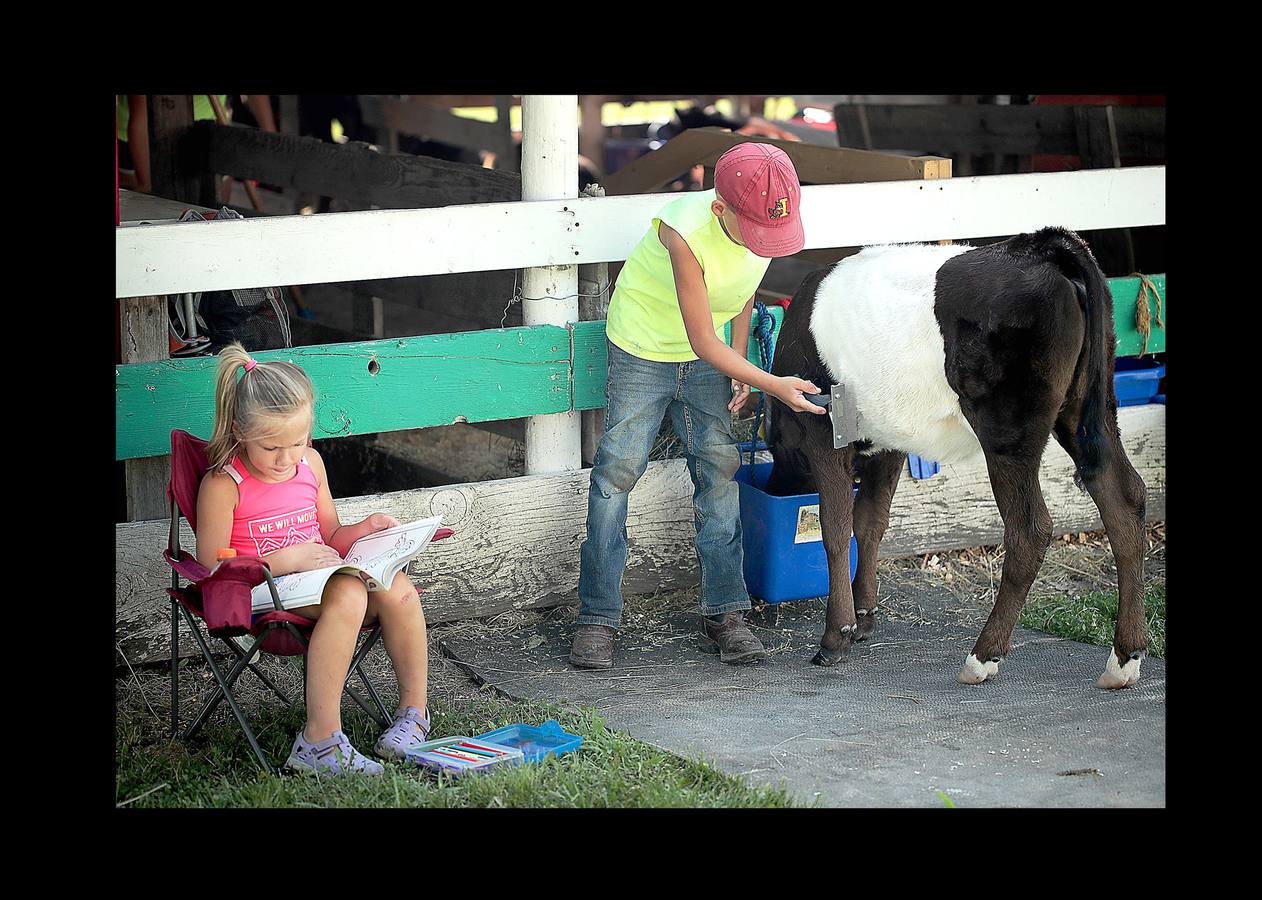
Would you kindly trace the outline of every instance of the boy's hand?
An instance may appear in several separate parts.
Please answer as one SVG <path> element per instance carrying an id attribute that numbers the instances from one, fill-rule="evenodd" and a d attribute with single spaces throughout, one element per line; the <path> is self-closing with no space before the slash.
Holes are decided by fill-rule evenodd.
<path id="1" fill-rule="evenodd" d="M 733 398 L 728 407 L 729 411 L 735 412 L 742 406 L 749 395 L 751 389 L 749 385 L 741 382 L 736 379 L 732 379 L 732 384 Z"/>
<path id="2" fill-rule="evenodd" d="M 367 522 L 369 529 L 369 534 L 399 526 L 400 522 L 392 516 L 382 513 L 374 513 L 368 517 Z"/>
<path id="3" fill-rule="evenodd" d="M 815 414 L 824 414 L 828 411 L 823 407 L 816 406 L 804 398 L 803 393 L 818 394 L 823 392 L 811 382 L 792 376 L 778 377 L 774 392 L 775 396 L 793 410 L 799 412 L 807 412 Z"/>

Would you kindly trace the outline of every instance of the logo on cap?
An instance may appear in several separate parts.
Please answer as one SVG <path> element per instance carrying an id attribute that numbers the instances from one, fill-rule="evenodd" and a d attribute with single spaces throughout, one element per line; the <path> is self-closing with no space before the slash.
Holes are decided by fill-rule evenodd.
<path id="1" fill-rule="evenodd" d="M 768 209 L 769 219 L 783 218 L 789 216 L 788 203 L 788 198 L 778 198 L 776 206 Z"/>

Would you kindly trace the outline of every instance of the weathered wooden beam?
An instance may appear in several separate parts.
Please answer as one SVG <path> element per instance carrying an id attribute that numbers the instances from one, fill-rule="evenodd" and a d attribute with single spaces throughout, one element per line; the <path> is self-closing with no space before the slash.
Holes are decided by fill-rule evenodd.
<path id="1" fill-rule="evenodd" d="M 556 475 L 530 476 L 337 500 L 340 520 L 352 523 L 377 510 L 405 521 L 438 514 L 457 534 L 425 551 L 408 570 L 421 589 L 429 623 L 473 618 L 555 602 L 554 594 L 571 592 L 577 585 L 579 548 L 586 535 L 588 470 Z M 936 477 L 918 482 L 903 470 L 880 555 L 887 558 L 1000 543 L 1004 532 L 981 456 L 967 464 L 945 465 Z M 651 463 L 629 498 L 629 558 L 623 589 L 628 594 L 694 586 L 698 580 L 693 543 L 695 532 L 691 485 L 683 459 Z M 153 521 L 116 525 L 116 639 L 132 664 L 160 662 L 169 655 L 169 609 L 163 589 L 170 581 L 159 551 L 165 544 L 169 522 Z M 1119 409 L 1119 427 L 1128 456 L 1146 484 L 1148 521 L 1165 519 L 1165 405 L 1149 405 Z M 1044 453 L 1040 481 L 1056 535 L 1100 528 L 1102 523 L 1093 501 L 1073 484 L 1071 461 L 1053 440 Z M 195 546 L 186 522 L 181 523 L 181 547 Z M 191 638 L 180 643 L 191 654 Z"/>
<path id="2" fill-rule="evenodd" d="M 881 545 L 881 557 L 903 556 L 1001 543 L 1003 531 L 983 456 L 962 464 L 943 464 L 940 473 L 929 479 L 914 480 L 905 467 L 891 507 L 889 528 Z M 1147 487 L 1147 521 L 1163 520 L 1166 515 L 1166 406 L 1159 403 L 1118 409 L 1119 429 L 1128 457 Z M 1039 478 L 1055 535 L 1102 529 L 1102 520 L 1092 499 L 1073 484 L 1073 463 L 1053 438 L 1044 452 Z"/>
<path id="3" fill-rule="evenodd" d="M 846 147 L 865 147 L 865 135 L 870 136 L 873 149 L 930 150 L 945 154 L 1040 154 L 1079 155 L 1081 136 L 1092 122 L 1105 120 L 1105 106 L 1044 106 L 977 104 L 909 105 L 863 105 L 843 103 L 833 107 L 839 142 Z M 1165 159 L 1165 107 L 1117 106 L 1113 108 L 1120 156 L 1147 159 Z"/>
<path id="4" fill-rule="evenodd" d="M 332 144 L 315 139 L 266 132 L 253 128 L 226 126 L 202 122 L 195 126 L 207 143 L 207 163 L 211 171 L 243 178 L 254 178 L 280 187 L 338 198 L 358 206 L 376 206 L 388 209 L 429 208 L 449 205 L 515 201 L 521 199 L 520 175 L 427 157 L 381 153 L 362 143 Z"/>
<path id="5" fill-rule="evenodd" d="M 713 166 L 724 152 L 740 143 L 755 142 L 772 144 L 785 151 L 793 162 L 802 184 L 844 184 L 865 182 L 949 177 L 949 172 L 942 174 L 942 164 L 951 162 L 937 157 L 911 157 L 735 134 L 718 128 L 699 128 L 688 130 L 667 142 L 664 146 L 632 162 L 607 178 L 606 194 L 611 196 L 657 191 L 693 165 Z"/>
<path id="6" fill-rule="evenodd" d="M 386 96 L 379 98 L 380 124 L 388 130 L 422 137 L 465 149 L 493 151 L 497 156 L 507 155 L 512 149 L 510 132 L 500 122 L 490 123 L 455 115 L 449 108 L 426 102 L 427 98 L 412 96 L 406 100 Z"/>
<path id="7" fill-rule="evenodd" d="M 551 602 L 550 594 L 573 590 L 577 585 L 579 548 L 585 537 L 589 470 L 555 475 L 533 476 L 336 500 L 340 520 L 353 523 L 378 510 L 406 521 L 439 514 L 456 535 L 427 548 L 408 570 L 421 591 L 430 624 L 491 615 Z M 690 549 L 696 530 L 690 501 L 692 486 L 683 460 L 652 463 L 630 497 L 628 516 L 628 570 L 623 583 L 626 593 L 640 593 L 662 588 L 683 588 L 698 584 L 695 555 Z M 158 521 L 116 525 L 116 638 L 132 665 L 169 659 L 169 607 L 164 590 L 170 577 L 161 556 L 170 521 Z M 186 521 L 181 522 L 181 547 L 196 546 Z M 191 637 L 185 635 L 180 646 L 191 656 Z"/>

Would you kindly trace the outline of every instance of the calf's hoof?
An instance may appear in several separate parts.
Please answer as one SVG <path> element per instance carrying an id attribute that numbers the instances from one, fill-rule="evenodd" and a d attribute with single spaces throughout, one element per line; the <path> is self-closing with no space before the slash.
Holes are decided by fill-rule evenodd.
<path id="1" fill-rule="evenodd" d="M 1134 684 L 1139 680 L 1141 663 L 1144 651 L 1136 651 L 1131 653 L 1125 664 L 1121 664 L 1116 650 L 1111 648 L 1109 652 L 1106 668 L 1097 681 L 1096 686 L 1102 689 L 1111 690 L 1124 688 Z"/>
<path id="2" fill-rule="evenodd" d="M 992 658 L 983 663 L 979 660 L 975 654 L 970 654 L 956 679 L 961 683 L 973 685 L 978 684 L 997 674 L 999 663 L 999 658 Z"/>
<path id="3" fill-rule="evenodd" d="M 853 641 L 858 642 L 865 640 L 871 635 L 874 630 L 875 622 L 875 610 L 856 610 L 857 623 L 856 623 L 853 634 Z"/>
<path id="4" fill-rule="evenodd" d="M 822 641 L 819 649 L 812 659 L 814 665 L 829 667 L 848 661 L 852 643 L 853 626 L 846 626 L 842 628 L 841 641 L 836 649 L 829 649 Z"/>

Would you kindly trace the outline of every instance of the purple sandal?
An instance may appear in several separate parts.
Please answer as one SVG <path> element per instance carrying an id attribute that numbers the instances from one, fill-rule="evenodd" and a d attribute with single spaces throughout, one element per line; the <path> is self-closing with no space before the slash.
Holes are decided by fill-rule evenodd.
<path id="1" fill-rule="evenodd" d="M 379 756 L 388 757 L 405 758 L 407 751 L 426 741 L 431 727 L 428 705 L 423 713 L 415 707 L 409 707 L 396 713 L 393 724 L 383 733 L 374 746 L 374 750 Z"/>
<path id="2" fill-rule="evenodd" d="M 292 769 L 318 774 L 339 775 L 357 773 L 380 775 L 384 773 L 384 766 L 360 754 L 351 744 L 343 732 L 335 730 L 329 739 L 313 743 L 307 741 L 301 729 L 285 765 Z"/>

